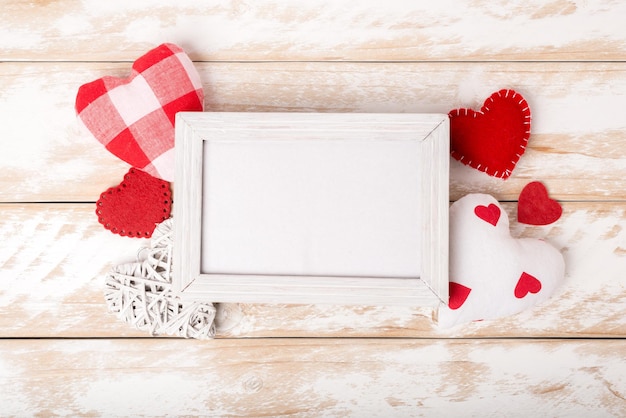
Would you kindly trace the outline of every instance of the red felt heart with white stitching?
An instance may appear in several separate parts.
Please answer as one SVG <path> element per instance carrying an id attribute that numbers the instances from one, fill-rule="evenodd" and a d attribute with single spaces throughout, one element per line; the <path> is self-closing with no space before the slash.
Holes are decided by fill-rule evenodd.
<path id="1" fill-rule="evenodd" d="M 505 179 L 510 176 L 518 161 L 525 151 L 530 134 L 531 113 L 527 102 L 520 94 L 512 90 L 503 89 L 493 94 L 486 99 L 480 111 L 465 108 L 455 109 L 449 112 L 450 120 L 450 143 L 451 155 L 460 162 L 493 176 Z"/>
<path id="2" fill-rule="evenodd" d="M 455 202 L 450 208 L 450 258 L 449 263 L 450 297 L 448 306 L 442 306 L 438 313 L 438 322 L 440 327 L 445 328 L 461 323 L 478 320 L 492 319 L 514 314 L 531 307 L 547 299 L 564 279 L 564 259 L 559 251 L 543 240 L 526 238 L 516 239 L 510 235 L 508 216 L 493 196 L 482 194 L 470 194 Z"/>

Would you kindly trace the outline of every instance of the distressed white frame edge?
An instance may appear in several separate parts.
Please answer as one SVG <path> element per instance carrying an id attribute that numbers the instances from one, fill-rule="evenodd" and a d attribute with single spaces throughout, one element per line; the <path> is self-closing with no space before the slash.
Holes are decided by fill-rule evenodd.
<path id="1" fill-rule="evenodd" d="M 172 289 L 184 300 L 198 300 L 207 302 L 309 304 L 372 305 L 436 306 L 448 301 L 448 218 L 449 196 L 449 120 L 446 114 L 410 114 L 415 122 L 432 123 L 432 130 L 421 139 L 424 152 L 421 153 L 423 209 L 422 224 L 426 226 L 422 244 L 422 273 L 420 277 L 409 278 L 253 275 L 247 274 L 202 274 L 201 269 L 201 230 L 203 154 L 203 142 L 212 129 L 229 129 L 215 126 L 216 118 L 223 120 L 237 118 L 238 113 L 223 112 L 179 112 L 176 117 L 176 171 L 174 197 L 174 238 L 172 272 Z M 296 115 L 307 117 L 350 119 L 359 114 L 282 114 L 262 113 L 264 117 L 270 119 L 284 115 Z M 398 118 L 406 122 L 407 114 L 395 114 Z M 384 118 L 392 118 L 394 114 L 384 114 Z M 368 118 L 375 118 L 377 114 L 368 114 Z"/>

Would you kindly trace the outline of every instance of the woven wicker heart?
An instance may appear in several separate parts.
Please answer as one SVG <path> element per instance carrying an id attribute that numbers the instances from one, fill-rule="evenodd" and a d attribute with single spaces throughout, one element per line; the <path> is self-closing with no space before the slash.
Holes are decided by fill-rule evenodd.
<path id="1" fill-rule="evenodd" d="M 125 79 L 107 76 L 83 85 L 78 90 L 75 106 L 79 119 L 92 135 L 112 153 L 132 166 L 140 169 L 156 177 L 170 182 L 174 181 L 174 123 L 176 113 L 182 111 L 201 111 L 203 107 L 203 93 L 201 80 L 190 59 L 181 48 L 172 44 L 163 44 L 145 54 L 134 62 L 131 75 Z"/>
<path id="2" fill-rule="evenodd" d="M 146 258 L 143 262 L 125 264 L 114 267 L 105 278 L 105 298 L 110 312 L 114 313 L 122 320 L 140 330 L 149 332 L 153 335 L 163 334 L 188 338 L 205 339 L 214 337 L 216 310 L 213 304 L 201 302 L 183 302 L 171 291 L 171 259 L 173 235 L 172 228 L 172 218 L 156 226 Z"/>

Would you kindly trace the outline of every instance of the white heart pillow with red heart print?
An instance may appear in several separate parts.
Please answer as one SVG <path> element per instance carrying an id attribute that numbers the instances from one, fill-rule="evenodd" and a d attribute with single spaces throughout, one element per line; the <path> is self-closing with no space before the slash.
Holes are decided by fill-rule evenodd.
<path id="1" fill-rule="evenodd" d="M 514 239 L 510 234 L 508 216 L 494 197 L 484 194 L 470 194 L 453 203 L 450 208 L 450 298 L 448 306 L 442 306 L 438 313 L 438 325 L 442 328 L 449 328 L 455 325 L 472 321 L 493 319 L 518 313 L 548 299 L 564 279 L 565 266 L 562 254 L 554 247 L 542 240 L 527 238 Z"/>

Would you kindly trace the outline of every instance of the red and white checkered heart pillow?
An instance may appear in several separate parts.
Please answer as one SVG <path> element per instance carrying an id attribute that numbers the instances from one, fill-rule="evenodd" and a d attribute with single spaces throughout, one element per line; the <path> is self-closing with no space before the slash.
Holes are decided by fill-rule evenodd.
<path id="1" fill-rule="evenodd" d="M 107 76 L 83 85 L 78 90 L 75 106 L 79 119 L 97 140 L 103 144 L 110 152 L 133 166 L 155 177 L 168 181 L 174 181 L 174 128 L 175 114 L 180 111 L 202 111 L 204 97 L 200 78 L 190 59 L 179 46 L 171 44 L 163 44 L 143 55 L 133 63 L 131 75 L 125 79 Z"/>

